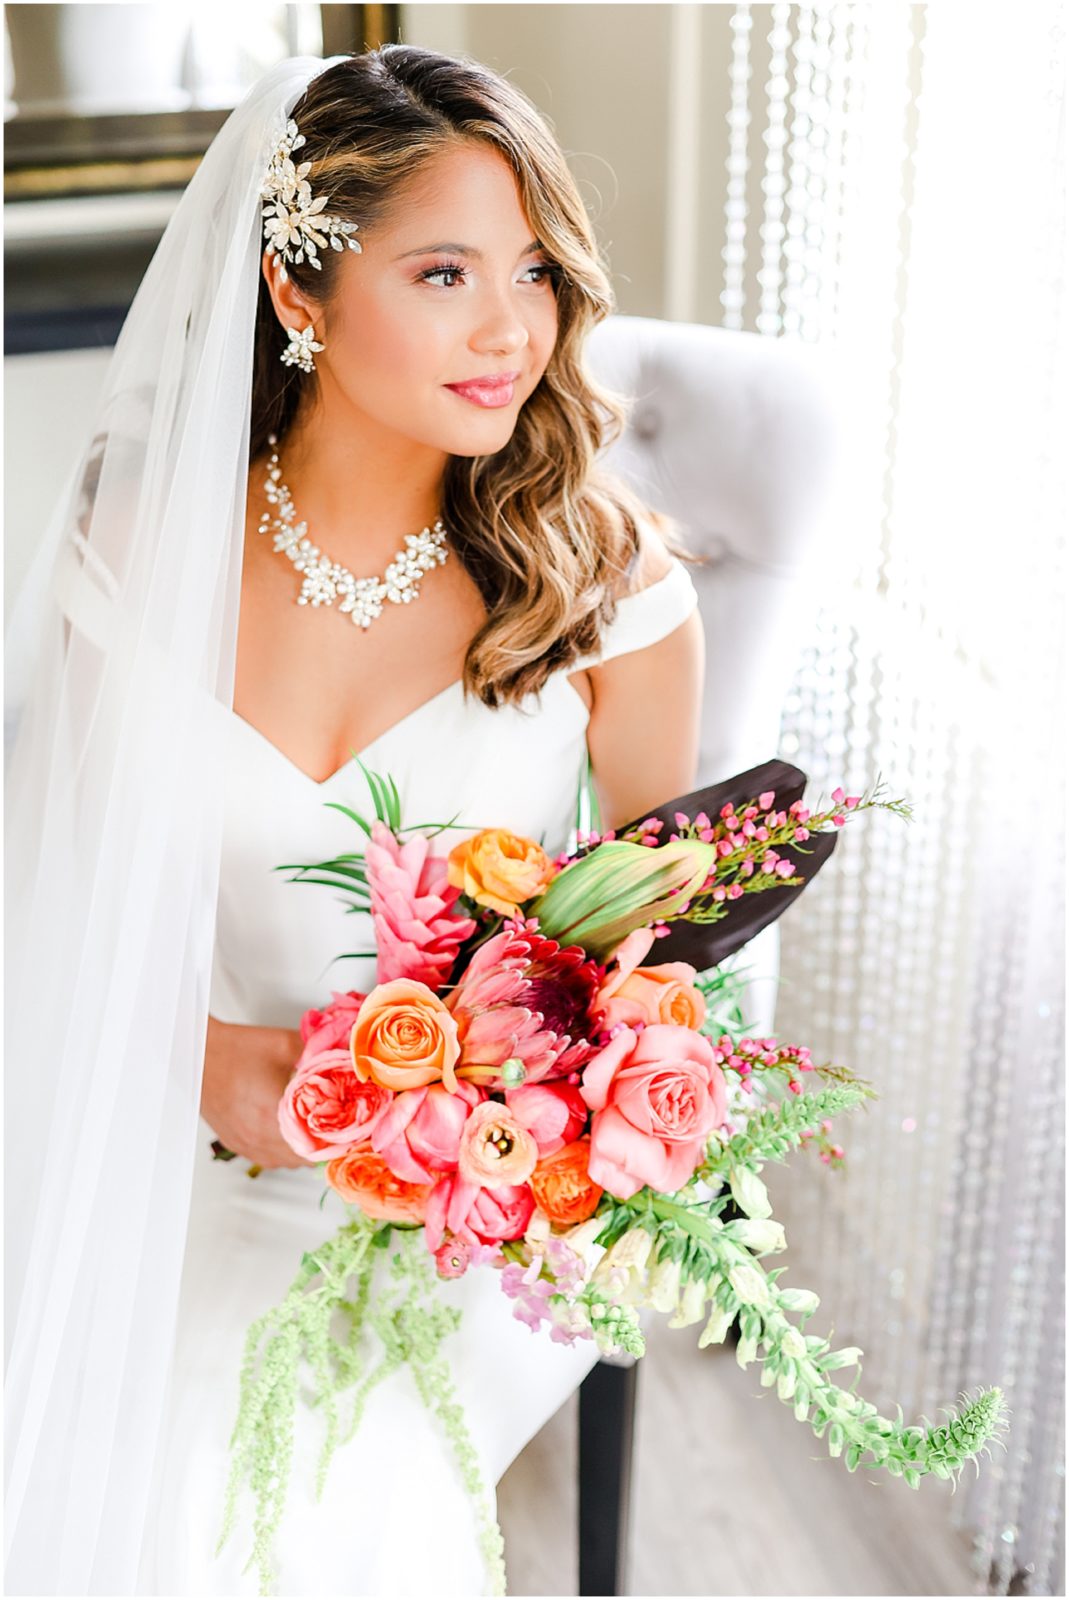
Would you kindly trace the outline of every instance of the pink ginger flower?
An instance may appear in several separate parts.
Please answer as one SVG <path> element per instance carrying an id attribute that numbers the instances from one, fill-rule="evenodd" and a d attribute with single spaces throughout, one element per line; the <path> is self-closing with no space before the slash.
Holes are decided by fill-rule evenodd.
<path id="1" fill-rule="evenodd" d="M 491 1089 L 566 1077 L 594 1051 L 590 1036 L 596 1027 L 593 1012 L 604 969 L 577 945 L 563 947 L 538 933 L 535 919 L 516 919 L 479 947 L 446 1003 L 457 1022 L 461 1053 L 455 1069 L 459 1078 L 467 1078 Z M 520 1062 L 520 1067 L 504 1072 L 506 1062 Z"/>
<path id="2" fill-rule="evenodd" d="M 402 844 L 385 824 L 377 819 L 371 824 L 371 836 L 365 847 L 365 859 L 377 948 L 377 976 L 379 984 L 401 977 L 421 981 L 436 991 L 449 977 L 460 945 L 476 930 L 475 921 L 452 914 L 452 909 L 462 890 L 448 884 L 446 860 L 429 855 L 430 841 L 418 833 Z"/>

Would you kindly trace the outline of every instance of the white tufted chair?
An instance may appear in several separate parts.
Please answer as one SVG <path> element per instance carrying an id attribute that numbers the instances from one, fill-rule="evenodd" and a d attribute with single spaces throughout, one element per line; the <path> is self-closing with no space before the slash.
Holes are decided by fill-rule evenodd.
<path id="1" fill-rule="evenodd" d="M 728 778 L 778 754 L 778 732 L 782 707 L 806 628 L 809 606 L 833 525 L 833 496 L 841 435 L 838 423 L 841 400 L 831 356 L 808 345 L 703 325 L 615 315 L 595 329 L 587 344 L 587 370 L 612 390 L 637 397 L 627 428 L 605 459 L 650 504 L 679 520 L 692 552 L 708 558 L 708 566 L 692 569 L 706 634 L 706 678 L 697 787 Z M 772 1032 L 779 930 L 772 924 L 730 962 L 751 972 L 743 1009 L 758 1033 Z"/>
<path id="2" fill-rule="evenodd" d="M 697 787 L 729 778 L 777 755 L 780 715 L 836 515 L 834 496 L 843 431 L 839 425 L 843 388 L 835 382 L 833 357 L 812 347 L 714 327 L 617 316 L 595 328 L 586 348 L 589 373 L 613 389 L 636 399 L 626 430 L 605 458 L 646 501 L 679 521 L 692 551 L 709 559 L 706 566 L 692 569 L 706 634 L 706 673 Z M 637 1373 L 635 1364 L 599 1361 L 581 1386 L 579 1404 L 579 1595 L 623 1593 Z M 724 964 L 750 973 L 742 1001 L 743 1014 L 756 1035 L 772 1033 L 778 966 L 778 928 L 773 922 Z"/>

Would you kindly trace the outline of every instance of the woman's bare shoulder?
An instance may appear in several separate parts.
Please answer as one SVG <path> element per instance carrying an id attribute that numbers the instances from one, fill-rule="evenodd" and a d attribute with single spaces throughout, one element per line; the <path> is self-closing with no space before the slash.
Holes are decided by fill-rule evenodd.
<path id="1" fill-rule="evenodd" d="M 671 568 L 674 558 L 666 546 L 664 535 L 670 528 L 669 520 L 651 508 L 645 508 L 639 523 L 639 546 L 637 558 L 630 574 L 620 580 L 615 592 L 615 598 L 620 599 L 644 590 L 665 576 Z"/>

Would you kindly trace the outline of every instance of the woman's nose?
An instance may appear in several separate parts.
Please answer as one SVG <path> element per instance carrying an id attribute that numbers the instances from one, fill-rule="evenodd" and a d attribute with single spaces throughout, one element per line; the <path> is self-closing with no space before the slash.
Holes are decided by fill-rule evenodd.
<path id="1" fill-rule="evenodd" d="M 530 336 L 527 325 L 506 294 L 496 297 L 492 306 L 486 308 L 472 333 L 470 341 L 472 348 L 482 351 L 500 351 L 506 353 L 520 350 L 529 342 Z"/>

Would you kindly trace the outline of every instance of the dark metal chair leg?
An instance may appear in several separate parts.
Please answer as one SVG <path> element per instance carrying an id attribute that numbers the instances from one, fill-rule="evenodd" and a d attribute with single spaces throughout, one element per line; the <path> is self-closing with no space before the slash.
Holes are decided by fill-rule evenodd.
<path id="1" fill-rule="evenodd" d="M 579 1596 L 615 1596 L 623 1593 L 627 1547 L 631 1470 L 638 1365 L 620 1366 L 601 1361 L 593 1367 L 579 1389 L 579 1589 Z"/>

